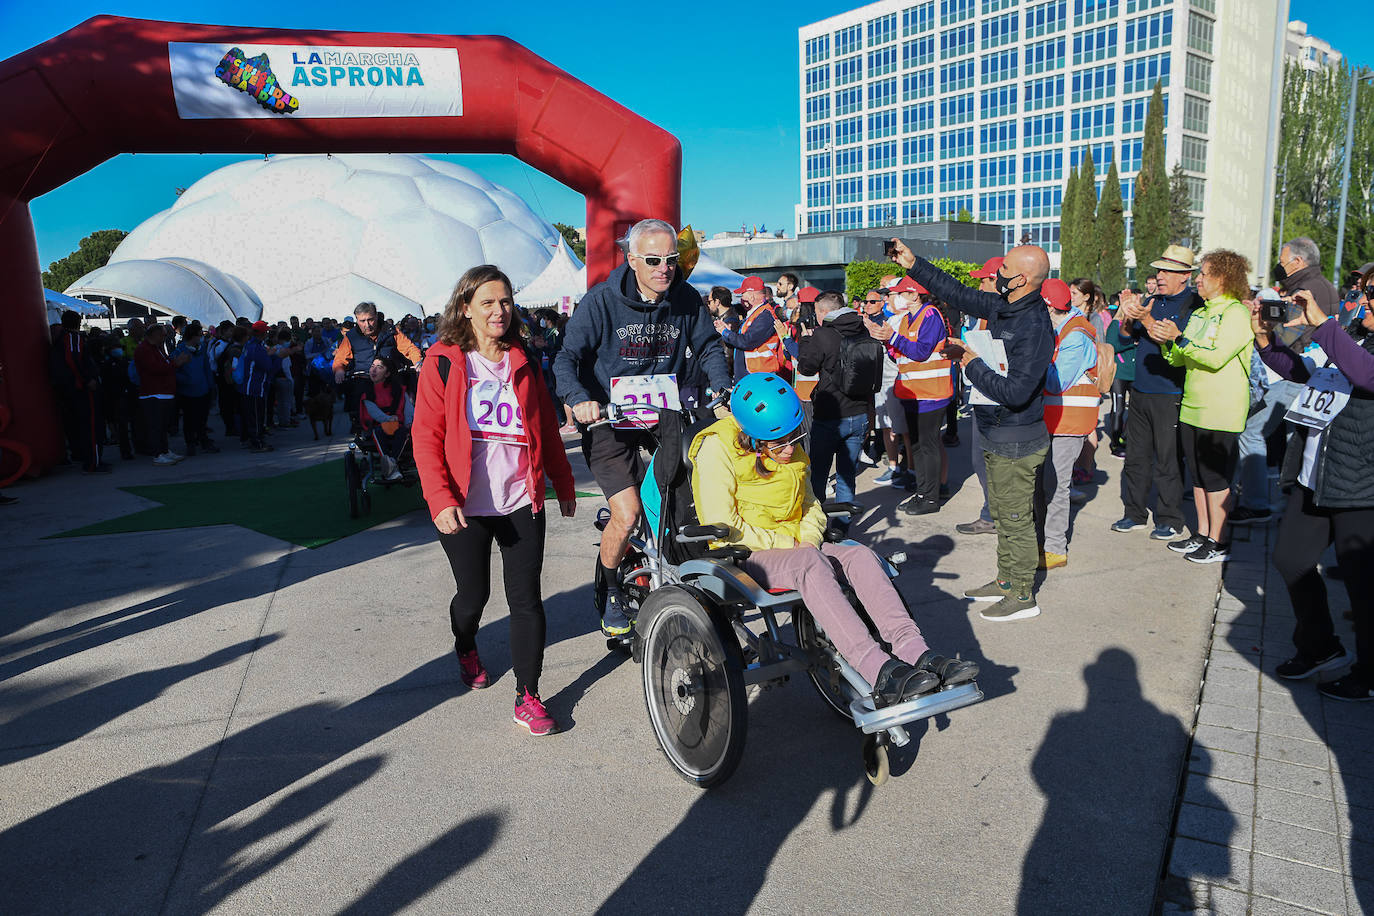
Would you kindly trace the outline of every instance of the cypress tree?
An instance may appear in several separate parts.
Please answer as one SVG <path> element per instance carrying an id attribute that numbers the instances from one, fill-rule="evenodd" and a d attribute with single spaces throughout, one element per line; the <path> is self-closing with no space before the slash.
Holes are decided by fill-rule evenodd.
<path id="1" fill-rule="evenodd" d="M 1097 212 L 1098 202 L 1096 189 L 1095 164 L 1091 148 L 1087 148 L 1080 166 L 1078 193 L 1079 197 L 1075 207 L 1078 217 L 1077 235 L 1079 240 L 1076 262 L 1077 272 L 1074 276 L 1096 280 L 1099 257 L 1098 250 Z"/>
<path id="2" fill-rule="evenodd" d="M 1136 192 L 1133 210 L 1134 230 L 1134 249 L 1138 267 L 1160 257 L 1169 243 L 1169 228 L 1170 186 L 1165 167 L 1164 118 L 1161 85 L 1157 82 L 1148 106 L 1142 150 L 1142 165 L 1136 181 Z"/>
<path id="3" fill-rule="evenodd" d="M 1078 221 L 1078 170 L 1071 168 L 1068 173 L 1061 203 L 1060 224 L 1060 245 L 1061 251 L 1059 275 L 1067 280 L 1074 276 L 1069 272 L 1078 256 L 1078 237 L 1077 233 Z"/>
<path id="4" fill-rule="evenodd" d="M 1097 210 L 1096 221 L 1098 240 L 1098 275 L 1105 294 L 1109 296 L 1125 288 L 1126 272 L 1124 256 L 1125 235 L 1123 199 L 1117 166 L 1113 155 Z"/>

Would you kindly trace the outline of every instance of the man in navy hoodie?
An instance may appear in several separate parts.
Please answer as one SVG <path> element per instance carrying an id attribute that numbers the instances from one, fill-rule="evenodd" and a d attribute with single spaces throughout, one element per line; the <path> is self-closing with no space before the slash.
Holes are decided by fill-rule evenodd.
<path id="1" fill-rule="evenodd" d="M 677 231 L 666 221 L 648 218 L 633 225 L 623 242 L 628 262 L 587 292 L 570 318 L 553 368 L 559 390 L 581 425 L 598 421 L 603 403 L 627 404 L 631 398 L 658 406 L 679 399 L 678 380 L 703 374 L 713 391 L 729 388 L 730 380 L 720 338 L 699 295 L 677 271 Z M 632 628 L 620 589 L 618 570 L 641 509 L 637 490 L 644 468 L 640 451 L 651 442 L 642 425 L 656 422 L 656 413 L 646 411 L 634 422 L 583 430 L 584 459 L 610 505 L 611 517 L 601 537 L 599 581 L 606 584 L 605 606 L 599 607 L 604 634 L 623 638 Z"/>
<path id="2" fill-rule="evenodd" d="M 916 256 L 898 239 L 891 259 L 905 268 L 909 277 L 953 308 L 986 321 L 993 338 L 1003 341 L 1007 362 L 1006 375 L 999 375 L 989 363 L 957 338 L 949 338 L 945 352 L 962 363 L 966 379 L 993 404 L 976 406 L 974 412 L 986 459 L 989 506 L 995 522 L 998 541 L 998 578 L 964 593 L 968 599 L 998 602 L 979 614 L 983 619 L 998 621 L 1025 619 L 1040 614 L 1033 587 L 1039 553 L 1034 516 L 1034 500 L 1037 476 L 1049 448 L 1050 438 L 1043 415 L 1043 388 L 1054 350 L 1054 333 L 1040 289 L 1049 272 L 1048 255 L 1037 246 L 1021 246 L 1008 251 L 995 277 L 995 294 L 968 288 L 924 259 Z"/>

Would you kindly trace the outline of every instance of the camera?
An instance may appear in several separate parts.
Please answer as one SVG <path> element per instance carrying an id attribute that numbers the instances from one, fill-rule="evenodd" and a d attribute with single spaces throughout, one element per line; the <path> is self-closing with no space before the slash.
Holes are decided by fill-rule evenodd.
<path id="1" fill-rule="evenodd" d="M 1278 324 L 1284 324 L 1302 316 L 1305 311 L 1302 306 L 1289 297 L 1279 299 L 1267 299 L 1261 300 L 1261 318 L 1266 322 Z"/>
<path id="2" fill-rule="evenodd" d="M 884 257 L 891 259 L 896 253 L 896 244 L 890 239 L 884 242 Z"/>

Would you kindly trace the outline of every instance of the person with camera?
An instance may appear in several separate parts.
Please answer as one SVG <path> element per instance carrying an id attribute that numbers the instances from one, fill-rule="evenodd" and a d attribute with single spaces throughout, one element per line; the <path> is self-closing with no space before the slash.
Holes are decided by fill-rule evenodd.
<path id="1" fill-rule="evenodd" d="M 958 338 L 948 338 L 945 349 L 950 359 L 960 361 L 969 380 L 987 402 L 974 410 L 986 455 L 989 505 L 996 525 L 998 544 L 998 578 L 963 593 L 972 600 L 997 602 L 979 615 L 990 622 L 1028 619 L 1041 613 L 1033 590 L 1039 553 L 1034 514 L 1036 481 L 1051 441 L 1045 422 L 1043 389 L 1055 346 L 1054 332 L 1040 289 L 1050 270 L 1047 252 L 1036 246 L 1019 246 L 1008 251 L 994 281 L 996 292 L 991 294 L 968 288 L 927 261 L 914 255 L 902 241 L 892 238 L 889 249 L 892 260 L 905 268 L 909 277 L 961 312 L 987 320 L 992 337 L 1003 342 L 1006 366 L 994 367 L 994 354 L 979 354 Z"/>
<path id="2" fill-rule="evenodd" d="M 1303 386 L 1286 414 L 1295 427 L 1284 458 L 1280 486 L 1289 489 L 1287 506 L 1274 544 L 1273 563 L 1288 588 L 1296 619 L 1293 636 L 1296 653 L 1274 669 L 1278 677 L 1294 680 L 1351 666 L 1347 675 L 1317 686 L 1320 693 L 1337 700 L 1364 701 L 1374 699 L 1374 578 L 1354 572 L 1343 577 L 1352 607 L 1356 645 L 1353 659 L 1335 634 L 1325 584 L 1316 566 L 1323 552 L 1333 543 L 1340 566 L 1352 571 L 1366 571 L 1374 561 L 1374 379 L 1374 318 L 1371 312 L 1374 282 L 1363 287 L 1350 334 L 1344 333 L 1339 321 L 1328 315 L 1310 291 L 1300 291 L 1293 296 L 1304 312 L 1284 326 L 1311 325 L 1310 337 L 1322 348 L 1324 366 L 1317 366 L 1277 339 L 1273 311 L 1265 314 L 1263 302 L 1251 304 L 1251 326 L 1262 361 L 1280 376 Z"/>
<path id="3" fill-rule="evenodd" d="M 1308 292 L 1321 310 L 1328 315 L 1335 314 L 1340 304 L 1340 295 L 1335 285 L 1321 274 L 1319 246 L 1310 238 L 1300 237 L 1285 243 L 1281 249 L 1278 261 L 1272 272 L 1275 280 L 1279 283 L 1286 294 L 1291 297 L 1302 291 Z"/>
<path id="4" fill-rule="evenodd" d="M 1184 520 L 1181 506 L 1183 486 L 1178 457 L 1178 425 L 1185 369 L 1168 362 L 1148 330 L 1158 321 L 1169 320 L 1176 326 L 1186 325 L 1193 311 L 1203 303 L 1189 282 L 1195 269 L 1195 252 L 1183 246 L 1171 245 L 1149 266 L 1156 270 L 1154 292 L 1142 302 L 1140 295 L 1123 290 L 1117 314 L 1120 338 L 1135 342 L 1135 368 L 1125 432 L 1126 447 L 1121 480 L 1125 516 L 1111 525 L 1111 530 L 1120 533 L 1146 527 L 1149 516 L 1148 500 L 1152 484 L 1158 488 L 1151 539 L 1169 541 L 1183 534 Z"/>
<path id="5" fill-rule="evenodd" d="M 1149 329 L 1150 338 L 1161 345 L 1161 354 L 1170 365 L 1186 368 L 1179 420 L 1184 455 L 1193 478 L 1197 524 L 1192 536 L 1169 543 L 1168 547 L 1196 563 L 1224 562 L 1229 556 L 1229 540 L 1225 536 L 1230 490 L 1238 459 L 1238 438 L 1245 425 L 1250 403 L 1249 371 L 1254 338 L 1247 327 L 1247 310 L 1241 300 L 1248 295 L 1249 260 L 1231 250 L 1215 249 L 1202 257 L 1196 286 L 1205 304 L 1193 312 L 1182 332 L 1171 319 L 1157 320 Z"/>

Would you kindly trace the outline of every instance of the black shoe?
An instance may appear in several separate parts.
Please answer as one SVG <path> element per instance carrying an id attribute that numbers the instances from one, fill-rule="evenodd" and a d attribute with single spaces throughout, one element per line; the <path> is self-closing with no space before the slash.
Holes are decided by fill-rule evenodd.
<path id="1" fill-rule="evenodd" d="M 1200 546 L 1185 556 L 1188 561 L 1201 564 L 1207 564 L 1229 561 L 1229 544 L 1221 544 L 1207 537 Z"/>
<path id="2" fill-rule="evenodd" d="M 1187 538 L 1180 540 L 1171 542 L 1167 544 L 1168 549 L 1177 553 L 1186 554 L 1190 554 L 1195 551 L 1205 543 L 1207 538 L 1195 534 Z"/>
<path id="3" fill-rule="evenodd" d="M 974 680 L 979 672 L 979 667 L 976 663 L 956 658 L 948 658 L 937 654 L 932 650 L 927 650 L 920 658 L 915 667 L 919 670 L 929 672 L 939 676 L 942 686 L 948 687 Z"/>
<path id="4" fill-rule="evenodd" d="M 879 706 L 895 705 L 936 689 L 940 684 L 939 676 L 927 670 L 919 670 L 895 658 L 890 658 L 881 668 L 874 685 L 874 696 Z"/>
<path id="5" fill-rule="evenodd" d="M 1349 674 L 1344 677 L 1318 685 L 1318 692 L 1327 697 L 1338 700 L 1347 701 L 1365 701 L 1374 700 L 1374 690 L 1367 682 L 1353 674 Z"/>
<path id="6" fill-rule="evenodd" d="M 1266 509 L 1253 510 L 1246 507 L 1238 507 L 1229 517 L 1229 522 L 1233 525 L 1242 526 L 1256 524 L 1267 524 L 1272 518 L 1271 512 Z"/>
<path id="7" fill-rule="evenodd" d="M 1275 673 L 1278 677 L 1290 680 L 1299 680 L 1319 672 L 1336 670 L 1350 665 L 1353 661 L 1338 641 L 1336 650 L 1323 658 L 1315 661 L 1309 660 L 1300 653 L 1278 665 L 1275 669 Z"/>
<path id="8" fill-rule="evenodd" d="M 898 507 L 906 514 L 917 516 L 938 513 L 940 509 L 939 501 L 933 500 L 927 500 L 917 496 L 907 500 Z"/>

